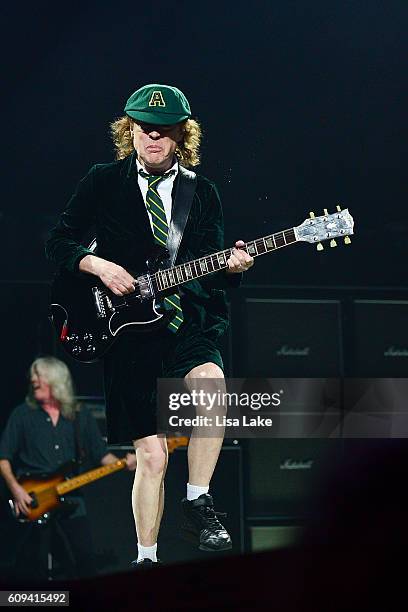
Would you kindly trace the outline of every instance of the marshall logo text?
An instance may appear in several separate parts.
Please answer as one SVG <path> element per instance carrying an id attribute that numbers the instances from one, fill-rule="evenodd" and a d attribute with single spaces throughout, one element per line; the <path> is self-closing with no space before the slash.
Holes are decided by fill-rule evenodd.
<path id="1" fill-rule="evenodd" d="M 279 356 L 301 357 L 305 357 L 309 356 L 310 352 L 310 347 L 298 348 L 289 347 L 288 345 L 282 345 L 281 348 L 276 351 L 276 355 Z"/>

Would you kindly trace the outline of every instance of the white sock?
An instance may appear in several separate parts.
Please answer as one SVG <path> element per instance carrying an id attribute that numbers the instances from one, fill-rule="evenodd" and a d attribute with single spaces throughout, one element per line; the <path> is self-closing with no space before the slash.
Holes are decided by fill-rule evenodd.
<path id="1" fill-rule="evenodd" d="M 202 486 L 198 486 L 192 485 L 189 483 L 187 483 L 187 500 L 191 501 L 197 499 L 200 495 L 208 493 L 209 489 L 209 486 L 204 487 Z"/>
<path id="2" fill-rule="evenodd" d="M 138 543 L 138 556 L 137 561 L 141 561 L 144 559 L 149 559 L 155 562 L 157 562 L 157 543 L 151 546 L 142 546 L 142 545 Z"/>

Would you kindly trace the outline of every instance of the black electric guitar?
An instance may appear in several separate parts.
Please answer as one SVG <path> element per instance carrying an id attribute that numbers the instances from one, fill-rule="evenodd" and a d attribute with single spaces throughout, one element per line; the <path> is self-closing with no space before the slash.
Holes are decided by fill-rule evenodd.
<path id="1" fill-rule="evenodd" d="M 119 334 L 126 331 L 153 331 L 167 324 L 173 313 L 160 308 L 159 303 L 164 296 L 174 293 L 175 288 L 191 280 L 200 278 L 228 267 L 227 261 L 231 254 L 232 249 L 228 249 L 166 269 L 159 269 L 166 257 L 166 249 L 157 252 L 154 259 L 148 262 L 148 272 L 140 275 L 133 275 L 136 279 L 135 291 L 124 296 L 115 296 L 96 276 L 85 274 L 75 275 L 63 272 L 56 276 L 51 291 L 51 318 L 60 342 L 69 355 L 80 362 L 92 362 L 100 358 L 111 346 Z M 315 217 L 313 213 L 301 225 L 245 243 L 243 249 L 253 257 L 271 252 L 301 241 L 317 244 L 318 251 L 323 249 L 322 241 L 331 240 L 331 246 L 336 246 L 335 237 L 343 237 L 346 244 L 350 242 L 349 235 L 353 234 L 354 221 L 348 210 L 338 208 L 338 212 Z"/>

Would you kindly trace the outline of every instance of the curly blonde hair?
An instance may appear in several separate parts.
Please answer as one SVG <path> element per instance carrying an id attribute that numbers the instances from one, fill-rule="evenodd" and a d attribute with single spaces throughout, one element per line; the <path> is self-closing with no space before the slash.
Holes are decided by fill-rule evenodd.
<path id="1" fill-rule="evenodd" d="M 186 168 L 197 166 L 200 162 L 199 150 L 202 136 L 202 132 L 200 124 L 196 120 L 188 119 L 181 123 L 184 133 L 182 142 L 177 148 L 175 152 L 180 164 Z M 117 119 L 110 124 L 110 130 L 116 151 L 116 159 L 123 159 L 129 155 L 134 151 L 133 141 L 130 130 L 134 122 L 131 118 L 126 115 Z"/>
<path id="2" fill-rule="evenodd" d="M 73 420 L 75 416 L 75 411 L 80 408 L 75 396 L 74 387 L 71 374 L 66 364 L 60 360 L 52 356 L 46 356 L 35 359 L 31 365 L 29 371 L 30 382 L 29 389 L 26 399 L 27 404 L 34 408 L 38 408 L 39 404 L 35 398 L 33 386 L 31 383 L 31 376 L 36 375 L 44 379 L 45 382 L 50 385 L 52 395 L 55 400 L 59 401 L 61 414 L 66 418 Z"/>

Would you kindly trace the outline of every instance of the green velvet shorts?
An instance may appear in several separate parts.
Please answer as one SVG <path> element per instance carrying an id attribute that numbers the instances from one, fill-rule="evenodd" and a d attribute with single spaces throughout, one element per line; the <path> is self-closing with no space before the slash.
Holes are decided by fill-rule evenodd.
<path id="1" fill-rule="evenodd" d="M 212 362 L 224 369 L 222 358 L 216 342 L 204 335 L 194 323 L 184 324 L 175 335 L 166 329 L 154 334 L 127 333 L 120 336 L 104 360 L 104 379 L 108 440 L 109 444 L 131 444 L 133 440 L 156 434 L 156 422 L 157 378 L 182 378 L 193 368 L 207 362 Z"/>

